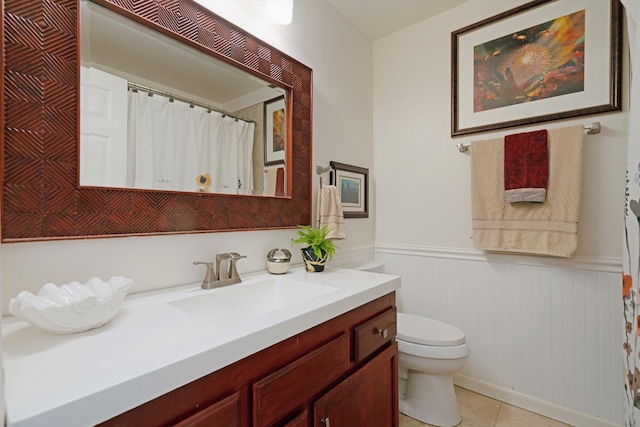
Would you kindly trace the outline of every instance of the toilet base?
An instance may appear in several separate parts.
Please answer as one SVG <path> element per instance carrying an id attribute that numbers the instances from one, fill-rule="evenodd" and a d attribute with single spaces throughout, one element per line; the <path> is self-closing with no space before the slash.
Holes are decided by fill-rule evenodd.
<path id="1" fill-rule="evenodd" d="M 422 373 L 417 371 L 409 370 L 406 382 L 406 391 L 403 398 L 399 399 L 399 412 L 425 423 L 437 426 L 446 427 L 456 426 L 461 420 L 457 405 L 457 401 L 453 384 L 453 375 L 435 375 Z"/>

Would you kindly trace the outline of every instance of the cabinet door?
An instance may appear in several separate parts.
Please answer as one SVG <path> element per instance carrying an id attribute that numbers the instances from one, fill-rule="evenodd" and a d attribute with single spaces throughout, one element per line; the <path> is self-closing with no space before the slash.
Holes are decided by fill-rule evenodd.
<path id="1" fill-rule="evenodd" d="M 351 427 L 356 426 L 379 427 L 398 427 L 397 386 L 397 343 L 394 342 L 391 346 L 315 402 L 313 427 Z"/>
<path id="2" fill-rule="evenodd" d="M 350 350 L 348 335 L 344 333 L 338 337 L 253 384 L 253 396 L 254 426 L 261 427 L 280 425 L 280 420 L 301 406 L 309 405 L 313 398 L 318 395 L 348 370 L 350 365 Z"/>
<path id="3" fill-rule="evenodd" d="M 240 393 L 239 391 L 222 400 L 213 404 L 199 412 L 176 424 L 175 427 L 240 427 L 239 403 Z"/>

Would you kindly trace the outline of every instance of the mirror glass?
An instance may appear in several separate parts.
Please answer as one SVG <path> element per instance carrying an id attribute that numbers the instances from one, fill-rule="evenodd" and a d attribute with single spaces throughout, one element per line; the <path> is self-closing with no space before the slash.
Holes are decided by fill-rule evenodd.
<path id="1" fill-rule="evenodd" d="M 124 188 L 269 196 L 287 196 L 285 154 L 290 147 L 286 120 L 287 90 L 271 83 L 91 2 L 81 3 L 80 78 L 80 151 L 79 182 L 81 186 Z"/>

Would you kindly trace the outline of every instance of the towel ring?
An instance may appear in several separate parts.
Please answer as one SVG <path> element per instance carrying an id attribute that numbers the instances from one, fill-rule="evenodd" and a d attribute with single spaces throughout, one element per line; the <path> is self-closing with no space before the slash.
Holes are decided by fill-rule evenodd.
<path id="1" fill-rule="evenodd" d="M 330 182 L 332 182 L 333 175 L 334 169 L 331 168 L 331 166 L 324 166 L 316 165 L 316 174 L 321 175 L 327 172 L 329 172 L 330 176 Z M 320 186 L 321 188 L 323 183 L 322 180 L 322 176 L 320 176 Z"/>

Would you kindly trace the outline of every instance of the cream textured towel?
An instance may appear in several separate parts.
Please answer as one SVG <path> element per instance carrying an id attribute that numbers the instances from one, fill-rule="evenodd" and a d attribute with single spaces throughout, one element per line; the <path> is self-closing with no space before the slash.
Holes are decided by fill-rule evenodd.
<path id="1" fill-rule="evenodd" d="M 571 257 L 577 248 L 577 225 L 580 211 L 583 165 L 583 126 L 574 126 L 548 131 L 549 172 L 546 202 L 542 204 L 528 203 L 509 204 L 505 202 L 503 169 L 504 143 L 502 138 L 473 142 L 470 147 L 471 157 L 472 237 L 476 247 L 488 251 L 516 252 L 548 255 L 562 257 Z"/>
<path id="2" fill-rule="evenodd" d="M 329 239 L 342 239 L 346 238 L 343 212 L 337 187 L 333 185 L 321 185 L 318 192 L 317 211 L 317 217 L 318 229 L 327 226 L 331 229 L 326 237 Z"/>

